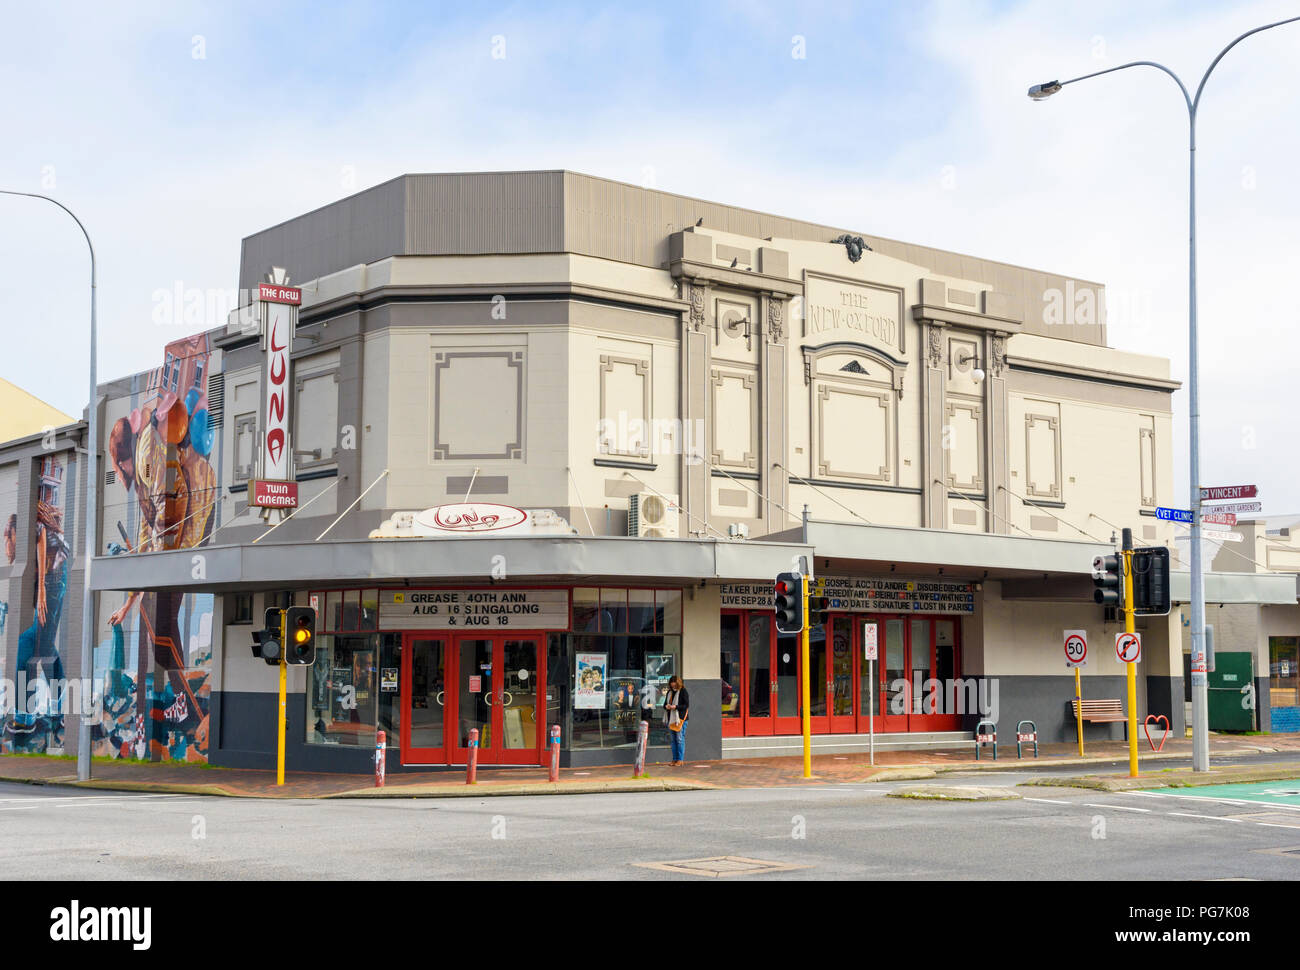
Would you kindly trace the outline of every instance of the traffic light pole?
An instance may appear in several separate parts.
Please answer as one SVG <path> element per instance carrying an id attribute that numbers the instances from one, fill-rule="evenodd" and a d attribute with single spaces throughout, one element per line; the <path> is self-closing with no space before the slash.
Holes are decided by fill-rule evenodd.
<path id="1" fill-rule="evenodd" d="M 280 610 L 280 621 L 281 654 L 278 666 L 279 670 L 278 717 L 277 740 L 277 786 L 284 785 L 287 708 L 286 692 L 287 686 L 286 639 L 287 635 L 285 619 L 286 611 Z"/>
<path id="2" fill-rule="evenodd" d="M 803 574 L 800 578 L 803 604 L 803 628 L 801 634 L 801 664 L 804 675 L 802 679 L 802 722 L 804 778 L 812 778 L 811 753 L 811 731 L 810 708 L 811 699 L 810 682 L 811 677 L 810 664 L 810 627 L 809 602 L 809 578 Z"/>
<path id="3" fill-rule="evenodd" d="M 1126 663 L 1127 675 L 1128 729 L 1130 776 L 1135 778 L 1139 776 L 1138 759 L 1136 708 L 1137 704 L 1136 685 L 1136 661 Z M 1125 633 L 1135 634 L 1133 570 L 1133 542 L 1131 529 L 1125 528 L 1123 532 L 1124 594 L 1124 609 Z"/>

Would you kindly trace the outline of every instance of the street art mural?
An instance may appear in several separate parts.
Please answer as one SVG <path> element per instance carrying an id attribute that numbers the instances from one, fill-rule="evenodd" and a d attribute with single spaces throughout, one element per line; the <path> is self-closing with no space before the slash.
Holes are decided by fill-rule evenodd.
<path id="1" fill-rule="evenodd" d="M 6 752 L 62 753 L 65 739 L 63 652 L 67 635 L 62 626 L 72 548 L 64 525 L 70 511 L 76 463 L 70 452 L 38 458 L 36 507 L 29 544 L 34 577 L 34 588 L 28 625 L 19 633 L 14 667 L 16 687 L 14 697 L 5 699 L 3 733 L 0 746 Z M 13 511 L 6 518 L 4 537 L 5 557 L 11 564 L 16 557 L 22 525 Z"/>
<path id="2" fill-rule="evenodd" d="M 17 559 L 18 533 L 18 519 L 16 511 L 18 494 L 18 464 L 15 462 L 0 468 L 0 525 L 3 531 L 3 555 L 0 559 L 0 575 L 9 576 Z M 10 622 L 9 581 L 0 581 L 0 751 L 5 750 L 5 737 L 7 733 L 9 704 L 13 701 L 7 680 L 7 660 L 11 653 L 10 641 L 13 636 L 14 622 Z"/>
<path id="3" fill-rule="evenodd" d="M 215 526 L 219 477 L 211 462 L 215 434 L 207 394 L 210 348 L 206 334 L 168 343 L 163 366 L 147 375 L 145 386 L 133 397 L 131 413 L 112 423 L 106 450 L 122 502 L 105 506 L 104 534 L 117 533 L 107 550 L 113 555 L 196 548 L 207 543 Z M 91 728 L 94 754 L 115 757 L 206 762 L 207 758 L 212 645 L 213 595 L 161 591 L 131 591 L 108 618 L 108 634 L 96 649 L 94 696 L 99 702 L 99 721 Z"/>

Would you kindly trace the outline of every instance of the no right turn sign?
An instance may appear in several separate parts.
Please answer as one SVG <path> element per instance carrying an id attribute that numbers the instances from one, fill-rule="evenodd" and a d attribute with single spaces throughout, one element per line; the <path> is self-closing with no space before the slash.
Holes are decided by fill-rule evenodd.
<path id="1" fill-rule="evenodd" d="M 1141 660 L 1141 634 L 1122 632 L 1116 634 L 1115 644 L 1117 658 L 1124 663 L 1135 663 Z"/>

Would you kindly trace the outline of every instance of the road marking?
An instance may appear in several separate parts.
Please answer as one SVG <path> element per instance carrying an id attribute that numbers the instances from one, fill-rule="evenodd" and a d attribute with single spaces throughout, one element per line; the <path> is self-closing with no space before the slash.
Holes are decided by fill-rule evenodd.
<path id="1" fill-rule="evenodd" d="M 1264 805 L 1271 809 L 1279 809 L 1294 812 L 1300 812 L 1300 807 L 1267 801 L 1246 801 L 1209 796 L 1189 795 L 1168 793 L 1165 797 L 1214 802 L 1214 803 L 1250 807 Z"/>
<path id="2" fill-rule="evenodd" d="M 1091 807 L 1106 810 L 1112 809 L 1126 811 L 1145 813 L 1149 813 L 1154 810 L 1141 808 L 1118 805 L 1103 805 L 1091 803 L 1084 803 L 1086 807 Z"/>
<path id="3" fill-rule="evenodd" d="M 128 798 L 134 799 L 157 798 L 193 798 L 194 796 L 181 793 L 143 793 L 139 794 L 123 793 L 111 795 L 89 795 L 49 796 L 33 793 L 32 795 L 18 798 L 0 798 L 0 802 L 31 802 L 48 803 L 64 801 L 90 802 Z"/>
<path id="4" fill-rule="evenodd" d="M 1075 803 L 1067 801 L 1036 798 L 1024 796 L 1022 800 L 1026 801 L 1044 803 L 1049 804 L 1070 806 Z"/>
<path id="5" fill-rule="evenodd" d="M 1216 816 L 1210 816 L 1198 814 L 1175 812 L 1167 812 L 1168 815 L 1173 816 L 1217 820 L 1238 823 L 1245 820 L 1232 818 Z"/>
<path id="6" fill-rule="evenodd" d="M 0 808 L 0 811 L 17 811 L 36 808 L 40 806 L 36 804 L 32 804 L 30 805 L 22 805 L 3 808 Z"/>

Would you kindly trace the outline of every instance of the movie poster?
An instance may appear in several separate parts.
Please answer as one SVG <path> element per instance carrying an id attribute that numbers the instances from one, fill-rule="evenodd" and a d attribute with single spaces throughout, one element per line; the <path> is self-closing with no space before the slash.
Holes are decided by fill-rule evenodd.
<path id="1" fill-rule="evenodd" d="M 574 701 L 574 709 L 604 709 L 606 705 L 606 675 L 608 655 L 603 653 L 576 653 L 576 663 Z"/>

